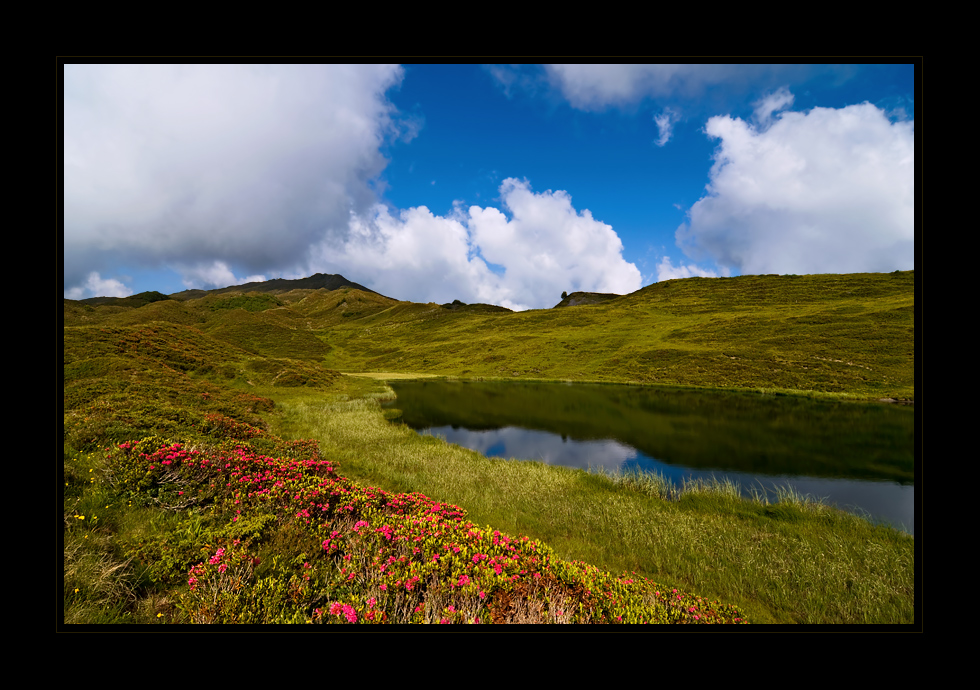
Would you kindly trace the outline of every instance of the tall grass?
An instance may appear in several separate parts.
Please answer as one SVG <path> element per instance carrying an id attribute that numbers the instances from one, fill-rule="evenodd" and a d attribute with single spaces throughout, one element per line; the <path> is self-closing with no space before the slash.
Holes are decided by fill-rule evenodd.
<path id="1" fill-rule="evenodd" d="M 110 556 L 90 548 L 86 548 L 84 535 L 67 539 L 64 548 L 64 622 L 68 624 L 81 623 L 114 623 L 129 622 L 133 619 L 126 609 L 136 598 L 131 585 L 132 575 L 128 571 L 130 564 L 113 560 Z"/>
<path id="2" fill-rule="evenodd" d="M 611 476 L 526 461 L 492 459 L 386 421 L 373 398 L 381 397 L 384 391 L 376 388 L 371 395 L 348 395 L 346 400 L 327 398 L 282 400 L 281 432 L 312 436 L 339 459 L 344 472 L 356 480 L 390 490 L 417 492 L 466 507 L 473 521 L 545 541 L 564 559 L 586 561 L 613 572 L 634 572 L 659 582 L 737 604 L 756 622 L 837 623 L 911 623 L 914 619 L 914 538 L 784 491 L 774 502 L 761 494 L 758 500 L 744 499 L 735 484 L 698 481 L 677 489 L 654 475 L 626 474 Z"/>

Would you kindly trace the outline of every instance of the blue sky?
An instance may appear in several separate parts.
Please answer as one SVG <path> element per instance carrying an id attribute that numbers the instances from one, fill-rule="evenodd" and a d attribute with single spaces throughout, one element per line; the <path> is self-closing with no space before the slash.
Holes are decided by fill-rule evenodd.
<path id="1" fill-rule="evenodd" d="M 569 290 L 626 293 L 668 278 L 769 273 L 880 272 L 914 268 L 914 66 L 900 65 L 68 65 L 64 66 L 64 292 L 70 298 L 228 286 L 254 280 L 334 272 L 394 298 L 419 302 L 487 302 L 518 309 L 551 307 Z"/>

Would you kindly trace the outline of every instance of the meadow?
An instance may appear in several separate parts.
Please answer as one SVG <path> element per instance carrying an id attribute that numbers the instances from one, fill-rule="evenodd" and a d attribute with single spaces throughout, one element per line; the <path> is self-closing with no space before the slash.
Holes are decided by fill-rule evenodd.
<path id="1" fill-rule="evenodd" d="M 514 313 L 487 305 L 408 304 L 353 288 L 209 294 L 182 300 L 151 293 L 96 305 L 64 300 L 64 623 L 740 623 L 847 623 L 906 624 L 915 622 L 914 538 L 798 496 L 746 501 L 726 485 L 692 485 L 677 493 L 648 475 L 603 475 L 534 463 L 491 459 L 390 422 L 378 403 L 394 395 L 385 380 L 417 376 L 610 382 L 742 390 L 781 395 L 855 400 L 914 399 L 914 274 L 767 276 L 669 281 L 599 303 Z"/>

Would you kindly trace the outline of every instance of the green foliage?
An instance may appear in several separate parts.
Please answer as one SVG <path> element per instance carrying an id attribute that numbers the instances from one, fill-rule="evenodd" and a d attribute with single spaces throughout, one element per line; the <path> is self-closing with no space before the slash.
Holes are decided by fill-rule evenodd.
<path id="1" fill-rule="evenodd" d="M 109 455 L 106 462 L 107 474 L 107 481 L 118 493 L 128 498 L 148 491 L 156 484 L 152 472 L 144 461 L 146 455 L 154 453 L 165 445 L 169 445 L 173 442 L 154 436 L 150 436 L 133 443 L 124 442 L 118 452 Z"/>
<path id="2" fill-rule="evenodd" d="M 326 365 L 350 371 L 409 371 L 466 377 L 554 379 L 728 388 L 777 389 L 813 395 L 847 395 L 865 398 L 914 398 L 914 277 L 910 271 L 898 274 L 763 276 L 665 281 L 598 304 L 512 313 L 481 313 L 416 305 L 384 308 L 378 303 L 378 316 L 320 321 L 333 346 L 325 355 Z"/>
<path id="3" fill-rule="evenodd" d="M 543 544 L 524 537 L 517 539 L 467 521 L 464 509 L 417 493 L 401 494 L 358 485 L 336 474 L 332 463 L 322 458 L 314 444 L 272 441 L 273 448 L 301 452 L 275 457 L 260 454 L 246 442 L 191 448 L 169 439 L 149 437 L 96 454 L 69 453 L 66 462 L 98 465 L 98 484 L 74 502 L 87 515 L 66 513 L 66 527 L 95 524 L 99 517 L 90 512 L 104 501 L 128 500 L 150 518 L 104 545 L 114 544 L 141 573 L 138 583 L 123 584 L 130 604 L 113 614 L 113 621 L 137 615 L 141 593 L 164 591 L 178 603 L 179 619 L 197 623 L 393 622 L 740 622 L 743 617 L 734 607 L 704 618 L 673 615 L 667 602 L 658 602 L 652 592 L 660 587 L 639 577 L 615 578 L 591 568 L 569 569 Z M 106 556 L 94 576 L 109 580 L 99 595 L 108 599 L 113 572 L 122 571 Z M 105 618 L 90 611 L 87 619 L 76 611 L 71 615 L 91 623 Z M 103 522 L 96 529 L 125 530 L 121 521 L 113 525 Z M 66 590 L 66 617 L 74 601 Z M 515 612 L 509 603 L 519 598 L 522 603 Z M 682 593 L 676 601 L 698 600 Z M 69 583 L 87 579 L 72 573 Z M 66 570 L 76 559 L 66 556 Z"/>
<path id="4" fill-rule="evenodd" d="M 601 304 L 513 313 L 486 304 L 454 308 L 403 303 L 361 290 L 296 290 L 275 295 L 160 299 L 100 304 L 64 301 L 64 420 L 65 622 L 389 623 L 394 622 L 732 622 L 738 619 L 813 622 L 909 622 L 914 601 L 912 539 L 794 502 L 758 505 L 700 492 L 678 502 L 653 486 L 614 482 L 537 464 L 494 461 L 385 423 L 370 383 L 343 379 L 327 367 L 511 378 L 626 381 L 775 389 L 861 397 L 913 398 L 913 274 L 775 277 L 668 281 Z M 342 460 L 350 477 L 368 477 L 392 489 L 368 488 L 340 475 L 320 451 Z M 289 441 L 285 429 L 321 440 Z"/>
<path id="5" fill-rule="evenodd" d="M 133 589 L 133 576 L 128 563 L 116 560 L 112 555 L 100 552 L 81 537 L 68 535 L 64 548 L 64 620 L 65 624 L 84 623 L 105 623 L 109 624 L 133 622 L 133 615 L 127 610 L 136 599 Z"/>
<path id="6" fill-rule="evenodd" d="M 263 311 L 267 309 L 283 306 L 283 302 L 271 294 L 254 293 L 250 293 L 245 295 L 239 295 L 228 297 L 217 298 L 209 304 L 209 308 L 213 311 L 232 309 L 243 309 L 250 312 Z"/>
<path id="7" fill-rule="evenodd" d="M 547 543 L 564 559 L 588 562 L 609 573 L 632 572 L 675 589 L 734 604 L 753 622 L 913 623 L 914 619 L 914 538 L 895 529 L 877 527 L 860 517 L 783 493 L 776 501 L 742 499 L 735 487 L 703 483 L 685 485 L 680 493 L 649 476 L 600 477 L 586 472 L 532 462 L 488 458 L 429 436 L 421 437 L 404 426 L 385 423 L 379 410 L 366 403 L 338 399 L 300 398 L 284 403 L 281 430 L 314 435 L 343 462 L 345 475 L 391 491 L 420 491 L 466 507 L 469 519 Z M 867 596 L 855 597 L 838 573 L 852 572 Z"/>

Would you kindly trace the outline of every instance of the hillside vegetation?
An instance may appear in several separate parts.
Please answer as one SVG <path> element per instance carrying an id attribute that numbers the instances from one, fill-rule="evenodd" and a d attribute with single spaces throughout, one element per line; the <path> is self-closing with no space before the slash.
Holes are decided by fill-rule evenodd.
<path id="1" fill-rule="evenodd" d="M 302 290 L 249 296 L 230 293 L 183 301 L 156 301 L 134 310 L 118 306 L 93 307 L 66 300 L 65 326 L 102 323 L 120 325 L 158 320 L 196 326 L 203 332 L 247 350 L 282 357 L 317 361 L 321 366 L 342 371 L 398 371 L 484 378 L 526 378 L 764 389 L 870 398 L 914 398 L 914 273 L 908 272 L 873 274 L 699 278 L 665 281 L 599 304 L 517 312 L 443 306 L 398 301 L 356 289 Z"/>
<path id="2" fill-rule="evenodd" d="M 385 422 L 377 401 L 392 394 L 381 382 L 340 376 L 340 372 L 566 380 L 753 389 L 814 396 L 914 399 L 914 273 L 764 277 L 668 280 L 602 303 L 514 313 L 487 305 L 410 304 L 353 287 L 186 294 L 175 300 L 155 293 L 96 304 L 64 300 L 65 622 L 736 622 L 912 622 L 914 605 L 913 538 L 790 497 L 780 508 L 746 502 L 718 488 L 668 501 L 651 486 L 531 463 L 497 462 Z"/>

